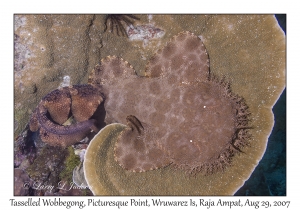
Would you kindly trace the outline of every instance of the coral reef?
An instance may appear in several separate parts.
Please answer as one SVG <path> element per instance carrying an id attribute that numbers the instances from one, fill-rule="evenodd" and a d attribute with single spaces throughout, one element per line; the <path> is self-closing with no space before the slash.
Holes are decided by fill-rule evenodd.
<path id="1" fill-rule="evenodd" d="M 259 164 L 256 168 L 251 176 L 245 183 L 236 193 L 235 195 L 241 196 L 242 195 L 249 195 L 254 196 L 258 195 L 269 196 L 285 196 L 287 191 L 286 186 L 286 120 L 286 90 L 285 90 L 274 107 L 273 106 L 273 110 L 275 117 L 275 124 L 272 133 L 269 138 L 267 148 L 265 153 L 262 159 Z"/>
<path id="2" fill-rule="evenodd" d="M 15 171 L 15 191 L 14 195 L 74 195 L 92 195 L 89 189 L 75 187 L 72 183 L 72 176 L 73 170 L 80 162 L 79 157 L 74 154 L 74 150 L 71 146 L 67 149 L 63 149 L 56 147 L 52 147 L 42 141 L 38 132 L 32 132 L 28 129 L 21 134 L 15 141 L 14 163 Z M 75 147 L 79 148 L 84 147 L 85 143 Z"/>
<path id="3" fill-rule="evenodd" d="M 116 168 L 116 161 L 114 159 L 114 154 L 113 150 L 116 140 L 118 136 L 126 127 L 125 125 L 118 123 L 113 123 L 108 125 L 100 131 L 98 133 L 89 144 L 88 149 L 85 154 L 85 158 L 83 163 L 83 167 L 85 178 L 90 190 L 92 191 L 94 195 L 116 195 L 120 194 L 114 186 L 113 180 L 118 180 L 124 172 L 124 170 L 120 171 L 113 170 Z M 110 155 L 106 154 L 109 149 L 111 151 Z M 111 171 L 107 171 L 108 168 Z M 117 167 L 119 169 L 122 167 Z M 134 174 L 139 174 L 138 172 Z M 125 188 L 121 187 L 123 190 Z"/>
<path id="4" fill-rule="evenodd" d="M 210 70 L 219 77 L 225 76 L 226 80 L 230 82 L 232 91 L 244 97 L 251 112 L 251 124 L 255 125 L 251 131 L 253 138 L 251 144 L 256 146 L 243 149 L 245 155 L 234 156 L 231 168 L 220 175 L 214 175 L 199 178 L 194 184 L 200 184 L 202 188 L 190 192 L 194 194 L 223 195 L 233 194 L 248 178 L 264 153 L 268 139 L 274 123 L 272 108 L 285 86 L 285 38 L 273 15 L 153 15 L 150 21 L 149 15 L 139 15 L 141 24 L 150 24 L 157 28 L 162 28 L 165 32 L 164 36 L 156 40 L 151 40 L 146 47 L 141 41 L 133 41 L 121 36 L 111 36 L 111 33 L 101 33 L 105 30 L 104 15 L 17 15 L 15 19 L 16 51 L 25 52 L 17 54 L 21 65 L 16 65 L 15 72 L 15 136 L 19 135 L 25 128 L 30 115 L 42 97 L 59 86 L 67 74 L 70 79 L 70 84 L 86 83 L 89 70 L 98 63 L 100 58 L 109 55 L 120 56 L 133 65 L 139 75 L 144 75 L 145 64 L 157 49 L 174 35 L 182 31 L 191 31 L 200 36 L 210 56 Z M 140 173 L 127 179 L 117 178 L 123 172 L 113 167 L 106 166 L 102 169 L 106 172 L 105 179 L 110 185 L 105 185 L 106 194 L 145 194 L 137 189 L 141 184 L 149 189 L 157 188 L 142 180 L 156 180 L 157 184 L 173 183 L 178 187 L 175 177 L 182 181 L 179 185 L 185 185 L 178 194 L 188 194 L 190 183 L 186 183 L 181 177 L 180 173 L 169 170 L 169 167 L 147 173 L 157 175 L 150 179 Z M 172 185 L 168 185 L 169 192 L 161 191 L 162 194 L 176 194 L 178 188 L 173 189 Z M 110 155 L 107 156 L 109 163 L 114 164 L 113 150 L 108 150 Z M 165 177 L 164 183 L 157 182 L 157 177 Z M 109 189 L 116 187 L 112 193 Z M 170 172 L 174 177 L 167 176 Z M 138 181 L 131 182 L 131 178 Z"/>
<path id="5" fill-rule="evenodd" d="M 99 62 L 101 43 L 101 34 L 104 29 L 103 15 L 98 16 L 94 15 L 22 15 L 15 15 L 15 55 L 16 57 L 15 62 L 14 77 L 15 121 L 18 126 L 15 129 L 15 137 L 25 130 L 29 118 L 42 97 L 51 91 L 59 87 L 63 81 L 65 76 L 69 76 L 70 80 L 70 85 L 75 84 L 86 83 L 89 69 L 90 70 Z"/>
<path id="6" fill-rule="evenodd" d="M 268 143 L 265 154 L 260 162 L 253 172 L 251 176 L 245 183 L 235 194 L 239 196 L 242 195 L 277 195 L 282 196 L 286 195 L 287 191 L 286 184 L 286 165 L 287 161 L 286 156 L 286 89 L 285 89 L 274 106 L 272 110 L 274 114 L 274 118 L 275 124 L 273 128 L 272 132 L 268 140 Z M 286 14 L 280 14 L 275 16 L 282 30 L 286 33 Z M 267 179 L 263 178 L 267 176 Z"/>
<path id="7" fill-rule="evenodd" d="M 209 30 L 205 29 L 201 36 L 208 50 L 211 60 L 211 72 L 218 72 L 217 75 L 224 75 L 229 81 L 234 92 L 239 94 L 244 93 L 252 114 L 251 119 L 254 126 L 251 130 L 253 137 L 251 144 L 256 146 L 243 149 L 245 155 L 236 156 L 233 160 L 232 167 L 224 172 L 221 176 L 199 177 L 195 178 L 200 182 L 196 184 L 191 181 L 187 182 L 180 179 L 180 173 L 169 171 L 169 167 L 160 170 L 156 170 L 144 175 L 123 174 L 117 167 L 112 168 L 114 157 L 113 152 L 106 147 L 98 152 L 107 155 L 108 159 L 106 162 L 101 164 L 105 178 L 112 176 L 102 190 L 98 191 L 104 194 L 108 192 L 112 194 L 148 194 L 137 189 L 139 185 L 147 186 L 147 183 L 142 182 L 143 179 L 152 180 L 157 184 L 146 189 L 158 188 L 159 193 L 169 195 L 173 193 L 182 194 L 189 192 L 205 195 L 221 195 L 234 193 L 249 175 L 263 154 L 268 136 L 261 135 L 270 132 L 273 120 L 270 107 L 266 110 L 259 108 L 269 103 L 271 108 L 281 93 L 285 85 L 284 78 L 285 63 L 284 58 L 285 53 L 284 36 L 274 21 L 274 17 L 270 16 L 211 16 L 207 19 L 206 23 Z M 178 182 L 168 175 L 161 183 L 154 177 L 162 177 L 166 175 L 164 172 L 173 174 L 181 185 L 183 184 L 186 188 L 166 192 L 162 190 L 165 183 L 176 183 Z M 268 53 L 271 53 L 279 59 L 262 59 L 257 57 L 260 53 L 257 54 L 259 46 L 263 47 L 260 49 L 267 49 Z M 263 73 L 262 75 L 266 82 L 255 76 L 255 72 L 259 73 L 261 71 L 268 71 L 270 75 Z M 189 186 L 197 186 L 199 184 L 207 190 L 203 191 L 190 189 Z M 242 22 L 257 32 L 253 35 L 252 30 L 242 28 Z M 230 42 L 231 38 L 235 41 L 236 35 L 239 39 L 238 44 L 234 45 Z M 239 52 L 248 54 L 240 60 Z M 267 89 L 268 98 L 262 96 L 263 91 Z M 216 32 L 219 30 L 224 34 L 221 35 Z M 272 50 L 265 46 L 274 46 Z M 214 187 L 221 185 L 225 187 L 220 188 Z M 210 52 L 217 53 L 217 55 L 211 55 Z M 264 24 L 257 26 L 256 22 Z M 210 26 L 218 25 L 214 29 Z M 265 65 L 271 61 L 272 65 Z M 102 164 L 107 164 L 106 169 Z M 267 40 L 266 37 L 274 37 Z M 227 62 L 229 57 L 232 61 Z M 273 44 L 266 44 L 271 41 Z M 223 36 L 227 40 L 222 40 Z M 224 42 L 224 46 L 219 44 Z M 98 171 L 100 166 L 96 166 Z M 153 173 L 158 173 L 151 177 Z M 118 178 L 112 174 L 117 174 Z M 155 191 L 151 191 L 154 196 Z M 207 43 L 211 44 L 208 48 Z M 258 37 L 264 37 L 262 40 Z M 99 175 L 98 179 L 103 176 Z M 265 87 L 268 83 L 269 87 Z M 257 107 L 260 109 L 259 113 Z M 266 133 L 262 132 L 264 129 Z"/>
<path id="8" fill-rule="evenodd" d="M 65 149 L 60 149 L 56 147 L 52 147 L 47 145 L 45 147 L 41 148 L 41 150 L 37 157 L 34 161 L 26 170 L 26 171 L 31 179 L 35 181 L 35 187 L 40 186 L 52 186 L 56 189 L 58 188 L 59 180 L 60 182 L 59 175 L 61 170 L 63 170 L 64 166 L 63 162 L 68 153 Z M 36 195 L 42 195 L 47 191 L 49 191 L 49 189 L 43 189 L 41 190 L 36 190 Z"/>

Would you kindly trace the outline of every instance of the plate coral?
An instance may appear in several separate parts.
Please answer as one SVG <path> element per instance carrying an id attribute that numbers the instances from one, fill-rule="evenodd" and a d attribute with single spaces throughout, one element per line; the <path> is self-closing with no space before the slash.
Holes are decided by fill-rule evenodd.
<path id="1" fill-rule="evenodd" d="M 101 163 L 94 161 L 94 167 L 98 174 L 97 181 L 101 189 L 99 194 L 121 194 L 142 195 L 146 194 L 185 195 L 224 195 L 233 194 L 250 176 L 265 152 L 268 139 L 274 124 L 272 108 L 285 87 L 285 37 L 274 16 L 270 15 L 152 15 L 140 15 L 136 28 L 141 24 L 149 24 L 164 31 L 164 36 L 150 40 L 146 45 L 141 41 L 105 33 L 105 15 L 18 15 L 15 33 L 16 35 L 17 48 L 26 49 L 26 54 L 17 64 L 15 72 L 15 135 L 24 134 L 29 117 L 34 112 L 30 127 L 34 130 L 40 128 L 46 130 L 45 134 L 54 137 L 49 139 L 63 139 L 74 131 L 77 123 L 93 122 L 93 117 L 86 118 L 81 122 L 72 113 L 73 96 L 64 98 L 72 99 L 64 106 L 69 107 L 67 119 L 78 121 L 69 125 L 60 122 L 65 121 L 51 117 L 51 108 L 43 102 L 39 104 L 42 97 L 54 90 L 63 96 L 64 91 L 71 93 L 71 87 L 62 88 L 62 78 L 69 77 L 68 85 L 87 83 L 89 72 L 98 62 L 100 58 L 105 58 L 100 66 L 116 63 L 128 69 L 129 74 L 117 70 L 107 77 L 99 77 L 90 82 L 97 86 L 103 81 L 104 86 L 99 90 L 105 95 L 109 95 L 105 87 L 114 84 L 107 84 L 111 76 L 124 75 L 145 80 L 150 79 L 153 84 L 144 84 L 127 83 L 128 88 L 138 86 L 131 91 L 137 95 L 145 96 L 146 91 L 152 95 L 159 94 L 162 86 L 169 85 L 167 80 L 161 85 L 155 85 L 164 79 L 164 71 L 158 67 L 151 69 L 156 61 L 150 58 L 157 52 L 158 62 L 166 66 L 162 55 L 167 57 L 168 53 L 159 50 L 172 37 L 182 31 L 191 31 L 201 39 L 208 55 L 210 68 L 205 80 L 198 80 L 193 84 L 188 77 L 179 86 L 173 87 L 178 93 L 171 96 L 178 97 L 180 102 L 186 101 L 188 106 L 191 99 L 183 93 L 184 89 L 189 90 L 195 96 L 190 85 L 200 84 L 224 96 L 228 89 L 230 94 L 224 97 L 225 102 L 234 98 L 240 103 L 248 106 L 247 113 L 239 120 L 230 120 L 237 134 L 240 126 L 243 135 L 248 136 L 247 132 L 251 133 L 250 147 L 243 147 L 244 142 L 237 136 L 230 139 L 239 146 L 231 144 L 232 148 L 219 157 L 215 156 L 203 166 L 178 162 L 180 155 L 175 155 L 174 150 L 166 141 L 158 145 L 157 140 L 148 142 L 161 151 L 165 160 L 161 163 L 156 162 L 151 166 L 144 165 L 130 169 L 122 160 L 124 156 L 118 151 L 126 139 L 120 138 L 126 134 L 134 137 L 150 130 L 150 136 L 156 130 L 155 125 L 148 129 L 146 117 L 138 114 L 154 113 L 152 107 L 162 110 L 165 103 L 157 103 L 153 100 L 146 101 L 144 112 L 132 113 L 116 116 L 108 113 L 122 104 L 129 104 L 120 108 L 129 109 L 132 101 L 127 100 L 128 103 L 110 104 L 111 110 L 104 104 L 111 100 L 105 97 L 98 107 L 107 109 L 106 123 L 119 122 L 126 125 L 118 136 L 113 138 L 111 144 L 103 142 L 98 149 L 97 157 L 104 157 Z M 178 109 L 168 117 L 191 116 L 191 113 Z M 191 123 L 179 127 L 175 132 L 199 126 Z M 187 178 L 186 172 L 203 172 L 209 176 L 196 173 L 194 179 Z M 184 145 L 201 145 L 191 137 Z M 184 59 L 174 59 L 174 63 L 182 63 L 182 67 L 188 66 Z M 218 159 L 228 163 L 229 167 L 218 167 Z M 70 143 L 54 145 L 66 146 L 80 141 L 79 135 L 75 134 L 78 138 Z M 33 162 L 24 160 L 19 166 L 25 167 Z M 161 117 L 161 121 L 167 120 L 161 115 L 150 115 L 153 119 Z M 170 81 L 178 81 L 177 77 L 166 75 Z M 97 130 L 91 123 L 85 131 Z M 174 121 L 163 125 L 167 131 Z M 119 96 L 128 99 L 132 98 L 129 93 Z M 40 106 L 39 117 L 33 108 Z M 112 88 L 113 95 L 118 95 L 119 90 Z M 66 126 L 67 133 L 58 130 Z M 34 141 L 29 145 L 44 145 Z M 245 116 L 247 124 L 240 124 Z M 145 186 L 146 191 L 139 189 L 141 185 Z M 129 64 L 135 67 L 137 76 Z M 27 138 L 37 135 L 28 133 Z M 208 106 L 199 107 L 208 111 Z M 142 173 L 136 173 L 131 171 L 147 171 Z M 85 85 L 72 85 L 79 88 Z M 168 98 L 164 96 L 163 101 L 167 102 Z M 168 47 L 172 53 L 172 44 Z M 216 86 L 220 87 L 218 91 L 214 90 Z M 115 80 L 116 86 L 121 85 Z M 241 95 L 245 100 L 239 100 Z M 231 85 L 229 90 L 227 81 Z M 103 126 L 95 125 L 99 129 Z M 150 64 L 146 65 L 150 59 Z"/>

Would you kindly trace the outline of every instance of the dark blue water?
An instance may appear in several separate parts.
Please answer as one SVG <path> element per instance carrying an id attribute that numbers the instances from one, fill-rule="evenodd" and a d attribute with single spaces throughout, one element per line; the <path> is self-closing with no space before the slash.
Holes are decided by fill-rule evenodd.
<path id="1" fill-rule="evenodd" d="M 268 141 L 267 149 L 262 159 L 259 164 L 254 171 L 250 178 L 245 182 L 244 186 L 239 189 L 235 194 L 239 196 L 246 195 L 255 195 L 262 196 L 267 195 L 282 196 L 286 196 L 286 88 L 273 108 L 273 111 L 275 119 L 275 124 L 272 131 Z M 280 15 L 275 15 L 279 24 L 286 34 L 286 14 L 278 14 Z"/>

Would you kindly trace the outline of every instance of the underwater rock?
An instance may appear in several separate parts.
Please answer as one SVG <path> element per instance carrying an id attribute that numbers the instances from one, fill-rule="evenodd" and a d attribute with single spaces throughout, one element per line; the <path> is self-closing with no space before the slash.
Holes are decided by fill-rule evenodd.
<path id="1" fill-rule="evenodd" d="M 25 171 L 21 169 L 16 168 L 15 170 L 14 168 L 14 196 L 26 196 L 30 195 L 30 191 L 32 191 L 33 180 L 31 180 Z"/>
<path id="2" fill-rule="evenodd" d="M 18 136 L 14 143 L 15 143 L 14 152 L 14 168 L 18 168 L 25 169 L 31 164 L 32 164 L 35 159 L 37 155 L 37 149 L 34 140 L 35 139 L 33 135 L 30 131 L 27 130 L 23 132 L 22 135 Z"/>
<path id="3" fill-rule="evenodd" d="M 19 15 L 15 15 L 15 64 L 14 79 L 15 119 L 18 124 L 18 127 L 15 132 L 15 136 L 19 135 L 24 129 L 30 116 L 42 97 L 51 91 L 59 87 L 62 82 L 64 82 L 64 78 L 67 74 L 70 79 L 70 84 L 75 84 L 86 83 L 89 69 L 90 70 L 99 62 L 101 43 L 101 35 L 104 29 L 104 24 L 103 15 L 53 15 L 49 14 L 45 15 Z"/>
<path id="4" fill-rule="evenodd" d="M 26 171 L 31 179 L 32 179 L 37 183 L 43 185 L 48 185 L 55 186 L 56 189 L 59 182 L 59 175 L 62 170 L 63 170 L 64 164 L 63 165 L 64 160 L 67 155 L 67 151 L 65 149 L 61 149 L 57 147 L 53 147 L 46 145 L 46 146 L 42 148 L 36 159 L 34 161 L 26 170 Z M 40 191 L 37 191 L 42 194 L 46 191 L 50 189 L 44 189 Z"/>
<path id="5" fill-rule="evenodd" d="M 128 37 L 130 40 L 134 40 L 136 41 L 138 40 L 143 41 L 143 45 L 144 47 L 147 46 L 148 42 L 153 39 L 158 39 L 162 37 L 165 33 L 162 29 L 158 28 L 156 28 L 152 25 L 150 24 L 146 24 L 148 25 L 138 25 L 134 27 L 135 26 L 129 26 L 127 31 Z"/>

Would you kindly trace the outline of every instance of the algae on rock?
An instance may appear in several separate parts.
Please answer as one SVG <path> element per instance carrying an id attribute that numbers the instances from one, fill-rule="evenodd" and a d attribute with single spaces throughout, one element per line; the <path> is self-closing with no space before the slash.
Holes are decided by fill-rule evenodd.
<path id="1" fill-rule="evenodd" d="M 68 155 L 65 160 L 64 163 L 64 168 L 59 175 L 59 178 L 62 180 L 67 180 L 70 184 L 72 181 L 73 171 L 75 167 L 76 167 L 81 163 L 80 160 L 79 156 L 75 155 L 74 148 L 73 150 L 72 146 L 70 146 L 66 149 L 68 150 Z"/>
<path id="2" fill-rule="evenodd" d="M 25 127 L 33 110 L 45 94 L 59 87 L 60 83 L 62 83 L 65 76 L 70 77 L 70 84 L 79 84 L 87 82 L 88 72 L 100 61 L 101 36 L 103 29 L 103 23 L 102 16 L 92 15 L 15 15 L 15 45 L 15 52 L 19 55 L 15 60 L 15 69 L 14 73 L 15 79 L 14 87 L 15 99 L 15 113 L 20 113 L 20 109 L 25 114 L 19 115 L 15 114 L 15 120 L 18 126 L 15 132 L 15 136 L 19 134 Z M 26 55 L 16 52 L 23 51 L 27 50 Z"/>
<path id="3" fill-rule="evenodd" d="M 55 186 L 59 183 L 58 175 L 63 169 L 63 161 L 65 158 L 66 154 L 66 150 L 55 147 L 47 146 L 46 144 L 46 146 L 42 148 L 41 152 L 39 153 L 37 157 L 34 161 L 26 170 L 30 178 L 37 182 L 37 183 L 42 184 L 47 183 L 48 185 Z"/>

